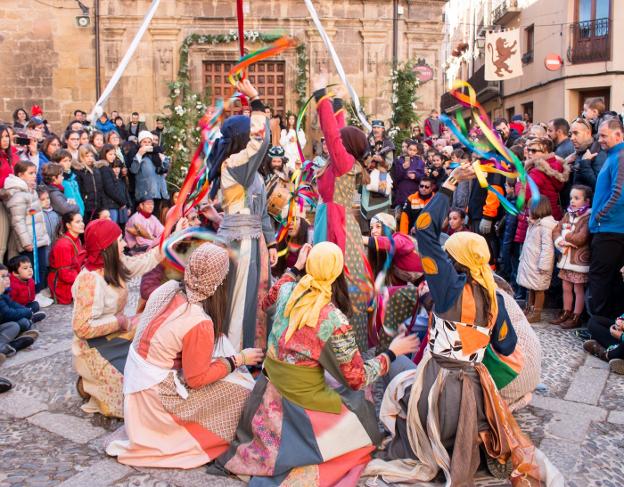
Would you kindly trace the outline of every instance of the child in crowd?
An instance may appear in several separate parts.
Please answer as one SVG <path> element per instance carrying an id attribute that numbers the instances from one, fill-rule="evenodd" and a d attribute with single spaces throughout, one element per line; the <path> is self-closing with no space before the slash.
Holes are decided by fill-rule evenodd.
<path id="1" fill-rule="evenodd" d="M 39 335 L 38 331 L 34 329 L 33 320 L 33 312 L 28 308 L 22 306 L 12 301 L 5 291 L 9 288 L 9 277 L 7 268 L 0 263 L 0 365 L 6 360 L 6 358 L 13 355 L 18 351 L 33 344 Z M 45 318 L 45 313 L 37 313 L 36 321 L 40 321 L 42 314 Z"/>
<path id="2" fill-rule="evenodd" d="M 130 204 L 128 192 L 125 183 L 120 177 L 121 170 L 124 164 L 118 159 L 116 150 L 114 146 L 110 144 L 105 144 L 100 153 L 100 161 L 96 162 L 96 167 L 100 170 L 103 184 L 103 192 L 101 200 L 102 208 L 108 209 L 111 220 L 121 225 L 125 224 L 128 218 L 128 208 Z"/>
<path id="3" fill-rule="evenodd" d="M 37 299 L 35 291 L 35 283 L 33 277 L 33 268 L 30 259 L 24 255 L 18 255 L 9 260 L 8 265 L 10 284 L 9 295 L 12 300 L 21 305 L 30 308 L 35 313 L 39 311 L 41 306 Z"/>
<path id="4" fill-rule="evenodd" d="M 154 201 L 150 199 L 140 201 L 137 208 L 137 212 L 130 217 L 126 225 L 125 232 L 125 239 L 129 249 L 134 249 L 138 247 L 143 248 L 146 250 L 157 245 L 164 228 L 160 221 L 153 215 L 154 207 Z"/>
<path id="5" fill-rule="evenodd" d="M 445 159 L 443 155 L 439 153 L 435 153 L 432 158 L 431 164 L 427 167 L 426 171 L 426 175 L 430 177 L 434 180 L 435 186 L 435 191 L 439 191 L 447 177 L 446 172 L 444 168 Z"/>
<path id="6" fill-rule="evenodd" d="M 45 287 L 45 278 L 47 271 L 46 255 L 50 239 L 46 230 L 45 221 L 39 198 L 35 189 L 37 168 L 32 162 L 18 162 L 14 168 L 14 175 L 10 175 L 6 180 L 2 195 L 6 206 L 10 213 L 12 229 L 14 233 L 18 252 L 22 255 L 27 256 L 30 261 L 34 263 L 34 252 L 37 252 L 38 264 L 38 277 L 37 292 Z"/>
<path id="7" fill-rule="evenodd" d="M 465 224 L 466 220 L 466 213 L 463 209 L 459 208 L 453 208 L 449 211 L 448 218 L 448 225 L 446 233 L 450 236 L 457 232 L 469 231 Z"/>
<path id="8" fill-rule="evenodd" d="M 466 209 L 469 203 L 471 187 L 471 181 L 467 180 L 461 180 L 458 184 L 453 196 L 452 206 L 458 208 Z M 465 164 L 469 164 L 471 160 L 471 155 L 468 151 L 464 151 L 461 149 L 456 149 L 453 153 L 452 163 Z M 449 170 L 452 171 L 451 165 L 449 163 Z"/>
<path id="9" fill-rule="evenodd" d="M 53 157 L 53 162 L 58 163 L 63 167 L 63 179 L 62 184 L 64 191 L 64 195 L 67 199 L 69 203 L 75 203 L 79 209 L 79 211 L 83 216 L 85 209 L 84 202 L 82 198 L 76 174 L 72 167 L 72 154 L 67 150 L 62 149 L 56 152 Z"/>
<path id="10" fill-rule="evenodd" d="M 55 163 L 48 163 L 43 170 L 43 179 L 47 188 L 46 190 L 49 196 L 49 205 L 60 217 L 69 212 L 75 212 L 80 210 L 75 201 L 68 199 L 65 193 L 65 188 L 63 184 L 64 180 L 64 168 L 61 164 Z M 53 232 L 56 233 L 56 227 Z M 53 234 L 49 234 L 51 238 Z"/>
<path id="11" fill-rule="evenodd" d="M 48 188 L 44 185 L 37 187 L 37 191 L 42 209 L 45 222 L 46 230 L 50 239 L 50 243 L 46 251 L 46 268 L 49 261 L 49 256 L 50 250 L 56 239 L 58 227 L 60 223 L 61 219 L 60 215 L 52 208 Z"/>
<path id="12" fill-rule="evenodd" d="M 552 215 L 552 208 L 549 199 L 541 195 L 539 202 L 530 206 L 529 211 L 529 223 L 520 259 L 517 280 L 519 285 L 529 290 L 526 311 L 526 316 L 529 323 L 539 322 L 544 304 L 545 292 L 550 286 L 554 262 L 553 229 L 557 226 L 557 222 Z"/>
<path id="13" fill-rule="evenodd" d="M 565 215 L 555 228 L 553 232 L 554 245 L 562 253 L 557 266 L 560 270 L 559 277 L 562 281 L 563 289 L 563 311 L 558 317 L 550 322 L 565 329 L 577 328 L 580 323 L 580 317 L 584 309 L 585 293 L 585 285 L 589 280 L 590 250 L 590 241 L 589 222 L 592 191 L 590 187 L 575 184 L 570 191 L 570 204 Z"/>
<path id="14" fill-rule="evenodd" d="M 83 197 L 85 208 L 84 218 L 86 223 L 95 218 L 95 210 L 101 207 L 101 202 L 103 194 L 103 184 L 100 170 L 95 167 L 95 159 L 96 155 L 93 146 L 87 144 L 79 146 L 79 159 L 78 163 L 74 163 L 74 169 L 80 190 Z"/>

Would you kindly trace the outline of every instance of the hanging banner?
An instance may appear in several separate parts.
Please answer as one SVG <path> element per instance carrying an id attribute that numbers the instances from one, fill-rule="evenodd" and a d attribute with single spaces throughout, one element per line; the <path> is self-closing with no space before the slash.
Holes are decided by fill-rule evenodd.
<path id="1" fill-rule="evenodd" d="M 520 47 L 520 34 L 519 29 L 497 32 L 487 32 L 485 44 L 486 48 L 485 57 L 485 80 L 490 81 L 499 81 L 506 80 L 521 76 L 523 75 Z"/>
<path id="2" fill-rule="evenodd" d="M 160 0 L 153 0 L 151 5 L 148 11 L 144 17 L 143 21 L 120 63 L 108 83 L 92 110 L 89 118 L 93 119 L 94 114 L 98 113 L 96 118 L 99 116 L 100 108 L 107 100 L 126 69 L 153 17 L 159 5 Z M 96 123 L 94 119 L 92 123 Z"/>

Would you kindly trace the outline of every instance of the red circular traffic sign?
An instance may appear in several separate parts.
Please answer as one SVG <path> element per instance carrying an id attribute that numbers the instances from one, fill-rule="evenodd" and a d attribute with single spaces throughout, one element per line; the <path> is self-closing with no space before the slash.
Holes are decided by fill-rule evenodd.
<path id="1" fill-rule="evenodd" d="M 546 69 L 552 71 L 556 71 L 560 69 L 563 65 L 563 61 L 561 57 L 557 54 L 552 53 L 547 55 L 544 62 Z"/>

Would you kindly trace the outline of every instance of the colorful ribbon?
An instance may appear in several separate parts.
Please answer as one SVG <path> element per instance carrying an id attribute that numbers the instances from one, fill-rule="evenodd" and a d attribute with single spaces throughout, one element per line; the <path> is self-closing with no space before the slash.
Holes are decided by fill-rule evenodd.
<path id="1" fill-rule="evenodd" d="M 201 240 L 226 245 L 225 241 L 219 237 L 213 231 L 208 231 L 201 227 L 191 227 L 170 235 L 165 241 L 162 246 L 163 253 L 164 253 L 167 260 L 169 260 L 173 267 L 179 271 L 183 272 L 186 264 L 185 259 L 176 252 L 175 247 L 177 244 L 184 240 Z"/>
<path id="2" fill-rule="evenodd" d="M 342 82 L 348 90 L 357 115 L 363 127 L 369 132 L 373 129 L 372 128 L 363 112 L 358 95 L 349 82 L 341 62 L 319 18 L 315 8 L 311 0 L 304 0 L 306 6 L 317 29 L 331 57 L 337 72 Z"/>
<path id="3" fill-rule="evenodd" d="M 237 81 L 243 79 L 244 72 L 250 65 L 268 58 L 275 56 L 288 49 L 296 47 L 297 43 L 295 39 L 287 37 L 281 37 L 268 46 L 260 49 L 252 53 L 242 56 L 238 63 L 228 72 L 228 80 L 234 87 Z"/>
<path id="4" fill-rule="evenodd" d="M 473 119 L 486 138 L 487 143 L 476 143 L 469 140 L 466 125 L 460 110 L 456 111 L 455 122 L 445 114 L 440 115 L 440 119 L 466 148 L 479 156 L 481 160 L 475 161 L 472 166 L 481 187 L 486 188 L 494 194 L 507 212 L 515 215 L 523 208 L 526 200 L 526 191 L 527 185 L 531 190 L 531 200 L 534 205 L 539 201 L 540 194 L 536 184 L 527 173 L 523 164 L 514 153 L 505 146 L 499 136 L 495 134 L 488 116 L 482 105 L 478 102 L 476 92 L 469 83 L 461 80 L 456 80 L 450 93 L 464 106 L 471 109 Z M 488 183 L 486 173 L 497 173 L 509 178 L 519 178 L 521 185 L 521 190 L 516 201 L 516 206 L 509 202 L 506 197 Z M 465 87 L 468 94 L 461 91 Z M 515 171 L 510 170 L 513 165 Z"/>

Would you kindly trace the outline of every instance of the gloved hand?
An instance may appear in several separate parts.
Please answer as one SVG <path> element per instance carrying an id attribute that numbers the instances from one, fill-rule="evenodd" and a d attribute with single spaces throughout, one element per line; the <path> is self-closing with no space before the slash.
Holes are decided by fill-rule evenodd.
<path id="1" fill-rule="evenodd" d="M 478 227 L 479 232 L 481 235 L 485 235 L 490 233 L 492 229 L 492 221 L 487 219 L 482 219 L 479 224 L 479 229 Z"/>

